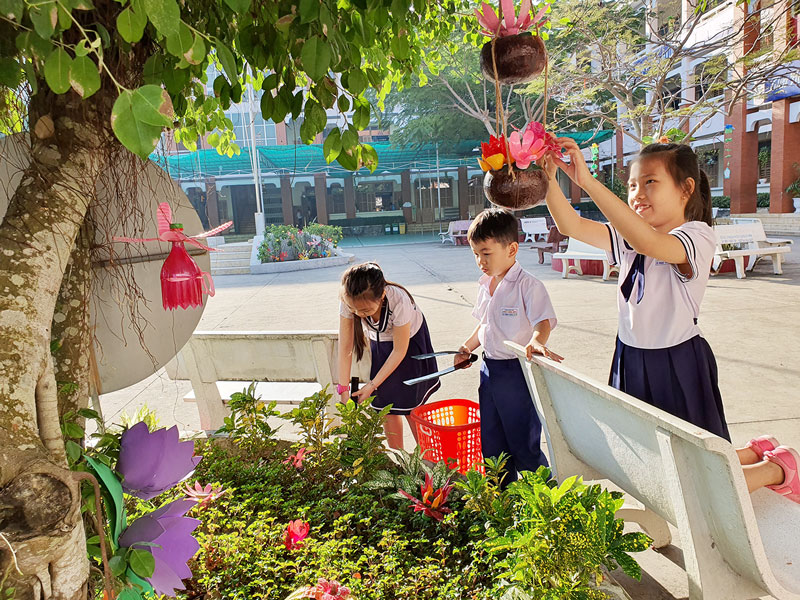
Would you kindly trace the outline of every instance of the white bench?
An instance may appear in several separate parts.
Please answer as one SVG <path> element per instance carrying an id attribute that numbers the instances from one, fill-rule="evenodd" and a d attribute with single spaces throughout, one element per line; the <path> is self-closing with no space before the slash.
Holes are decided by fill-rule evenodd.
<path id="1" fill-rule="evenodd" d="M 752 270 L 758 260 L 764 256 L 769 256 L 772 261 L 774 274 L 782 275 L 782 255 L 790 252 L 791 240 L 767 240 L 762 225 L 759 220 L 758 224 L 753 222 L 713 226 L 717 239 L 717 245 L 711 271 L 717 271 L 722 262 L 727 259 L 733 259 L 735 263 L 737 278 L 745 278 L 744 256 L 749 256 L 750 258 L 747 270 Z M 727 249 L 723 246 L 732 246 Z"/>
<path id="2" fill-rule="evenodd" d="M 748 225 L 752 226 L 754 241 L 770 246 L 788 246 L 793 244 L 793 240 L 788 238 L 773 238 L 767 237 L 762 221 L 757 218 L 749 218 L 740 217 L 731 219 L 732 223 L 738 225 Z"/>
<path id="3" fill-rule="evenodd" d="M 520 219 L 520 222 L 523 233 L 525 233 L 525 238 L 523 243 L 536 241 L 536 235 L 542 235 L 546 236 L 549 232 L 546 218 L 542 217 L 540 218 L 524 218 Z"/>
<path id="4" fill-rule="evenodd" d="M 455 245 L 460 238 L 466 239 L 467 232 L 471 223 L 470 220 L 449 221 L 447 232 L 439 233 L 443 245 L 447 240 Z"/>
<path id="5" fill-rule="evenodd" d="M 585 243 L 574 238 L 570 238 L 565 252 L 557 253 L 553 254 L 553 259 L 558 259 L 562 260 L 562 278 L 567 278 L 570 271 L 574 271 L 579 275 L 583 274 L 580 264 L 580 260 L 598 260 L 603 262 L 603 281 L 608 280 L 612 272 L 619 272 L 619 267 L 610 265 L 605 251 Z M 574 260 L 576 264 L 570 265 L 569 260 Z"/>
<path id="6" fill-rule="evenodd" d="M 192 392 L 185 397 L 186 401 L 196 401 L 202 428 L 208 431 L 220 428 L 228 412 L 225 403 L 233 392 L 240 392 L 252 382 L 257 381 L 256 393 L 264 400 L 292 405 L 323 388 L 337 383 L 337 357 L 338 331 L 234 332 L 225 331 L 209 332 L 197 331 L 179 354 L 178 371 L 184 371 L 192 384 Z M 354 364 L 353 375 L 364 381 L 369 380 L 369 358 L 368 353 L 361 362 Z M 339 399 L 335 393 L 328 411 L 334 416 L 334 404 Z"/>
<path id="7" fill-rule="evenodd" d="M 527 362 L 522 346 L 506 342 L 519 358 L 542 421 L 552 469 L 559 480 L 578 474 L 588 480 L 608 480 L 644 506 L 644 510 L 624 508 L 617 516 L 640 523 L 658 548 L 671 542 L 667 521 L 678 529 L 691 600 L 746 600 L 770 594 L 779 600 L 800 600 L 800 506 L 765 488 L 749 494 L 734 448 L 727 441 L 606 385 L 596 383 L 559 364 L 537 358 Z"/>

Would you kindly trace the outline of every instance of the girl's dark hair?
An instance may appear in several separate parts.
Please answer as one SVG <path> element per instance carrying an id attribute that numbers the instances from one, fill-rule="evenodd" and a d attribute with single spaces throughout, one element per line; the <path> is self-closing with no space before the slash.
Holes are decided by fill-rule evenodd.
<path id="1" fill-rule="evenodd" d="M 468 230 L 467 236 L 468 242 L 481 242 L 491 239 L 505 246 L 518 241 L 518 222 L 516 217 L 509 211 L 498 208 L 488 208 L 478 214 L 471 224 Z"/>
<path id="2" fill-rule="evenodd" d="M 710 185 L 707 176 L 699 166 L 697 156 L 690 146 L 683 144 L 661 144 L 657 143 L 645 146 L 640 152 L 637 158 L 658 158 L 664 161 L 665 167 L 679 187 L 685 187 L 688 178 L 692 178 L 695 183 L 694 189 L 685 207 L 684 215 L 687 221 L 702 221 L 712 226 L 712 207 Z"/>
<path id="3" fill-rule="evenodd" d="M 403 286 L 385 279 L 382 271 L 378 264 L 373 262 L 369 262 L 352 266 L 345 271 L 342 277 L 342 301 L 345 297 L 355 300 L 364 299 L 370 301 L 378 301 L 382 296 L 387 285 L 402 289 L 414 303 L 413 295 Z M 362 359 L 366 346 L 366 340 L 361 319 L 358 315 L 354 314 L 354 348 L 357 360 Z"/>

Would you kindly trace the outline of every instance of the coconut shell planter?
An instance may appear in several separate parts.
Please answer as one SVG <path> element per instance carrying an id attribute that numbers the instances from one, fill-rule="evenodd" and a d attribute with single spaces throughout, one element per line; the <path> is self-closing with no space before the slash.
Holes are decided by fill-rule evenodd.
<path id="1" fill-rule="evenodd" d="M 496 170 L 487 171 L 484 180 L 484 193 L 491 203 L 499 207 L 515 211 L 528 209 L 544 203 L 547 194 L 549 183 L 546 173 L 540 167 L 532 166 L 525 170 L 513 169 L 513 178 L 506 167 Z"/>
<path id="2" fill-rule="evenodd" d="M 544 43 L 540 36 L 527 33 L 495 38 L 494 43 L 494 50 L 497 72 L 497 79 L 499 83 L 509 85 L 529 82 L 544 71 L 547 59 L 547 55 Z M 495 81 L 492 54 L 492 41 L 484 44 L 481 51 L 480 63 L 483 75 L 490 81 Z"/>

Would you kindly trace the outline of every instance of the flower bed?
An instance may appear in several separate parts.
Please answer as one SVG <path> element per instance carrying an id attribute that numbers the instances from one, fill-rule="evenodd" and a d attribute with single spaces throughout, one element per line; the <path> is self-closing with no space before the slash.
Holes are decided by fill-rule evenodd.
<path id="1" fill-rule="evenodd" d="M 640 569 L 629 553 L 646 549 L 650 539 L 640 533 L 622 533 L 623 521 L 613 518 L 622 501 L 620 494 L 585 485 L 573 477 L 558 484 L 545 468 L 501 489 L 503 460 L 486 462 L 486 477 L 473 470 L 463 477 L 443 463 L 429 464 L 418 453 L 389 455 L 383 444 L 382 423 L 385 414 L 351 402 L 341 407 L 342 424 L 335 428 L 323 415 L 331 396 L 323 389 L 284 416 L 301 435 L 297 445 L 278 440 L 271 424 L 278 415 L 274 403 L 268 405 L 253 396 L 253 386 L 230 399 L 231 414 L 220 431 L 229 437 L 196 444 L 196 452 L 203 456 L 189 484 L 151 497 L 182 474 L 170 468 L 171 474 L 156 485 L 145 482 L 147 500 L 127 501 L 130 517 L 161 518 L 161 508 L 192 500 L 189 515 L 198 550 L 188 564 L 192 578 L 172 580 L 181 598 L 258 598 L 280 600 L 304 598 L 400 600 L 606 598 L 599 586 L 606 568 L 620 567 L 637 578 Z M 117 563 L 114 594 L 128 593 L 138 581 L 154 578 L 151 568 L 141 565 L 142 552 L 173 551 L 146 545 L 144 540 L 134 562 L 139 577 L 126 578 L 124 566 L 132 560 L 124 551 Z M 120 446 L 112 442 L 90 452 L 114 465 Z M 162 460 L 169 464 L 172 448 L 164 446 Z M 129 431 L 147 437 L 140 423 Z M 183 458 L 184 470 L 195 459 Z M 135 472 L 125 475 L 135 484 Z"/>
<path id="2" fill-rule="evenodd" d="M 257 256 L 261 263 L 270 263 L 333 257 L 338 243 L 342 238 L 342 227 L 324 225 L 313 223 L 300 230 L 294 226 L 280 225 L 271 225 L 265 229 L 264 239 L 258 248 Z"/>

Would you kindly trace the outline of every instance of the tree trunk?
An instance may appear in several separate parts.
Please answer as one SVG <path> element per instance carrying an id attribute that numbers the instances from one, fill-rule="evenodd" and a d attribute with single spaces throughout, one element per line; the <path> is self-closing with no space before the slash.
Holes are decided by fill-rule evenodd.
<path id="1" fill-rule="evenodd" d="M 0 419 L 0 588 L 15 587 L 15 600 L 49 598 L 70 600 L 85 598 L 88 569 L 80 510 L 80 484 L 67 468 L 60 428 L 56 380 L 50 347 L 52 326 L 57 300 L 72 249 L 93 194 L 94 183 L 104 164 L 107 112 L 97 109 L 101 100 L 81 101 L 72 92 L 59 96 L 41 94 L 32 101 L 29 117 L 32 131 L 40 116 L 50 115 L 55 127 L 42 129 L 45 140 L 31 135 L 31 162 L 13 196 L 0 231 Z"/>

